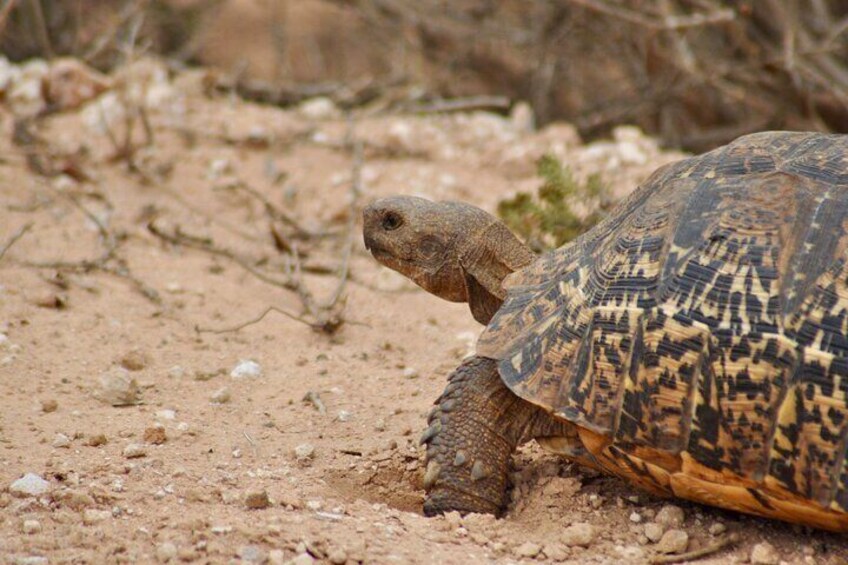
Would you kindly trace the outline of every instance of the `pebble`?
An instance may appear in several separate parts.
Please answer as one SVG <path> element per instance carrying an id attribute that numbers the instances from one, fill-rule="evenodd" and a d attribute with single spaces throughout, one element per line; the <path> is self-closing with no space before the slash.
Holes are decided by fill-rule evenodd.
<path id="1" fill-rule="evenodd" d="M 411 367 L 408 367 L 403 370 L 403 377 L 409 379 L 415 379 L 419 377 L 419 372 L 415 369 Z"/>
<path id="2" fill-rule="evenodd" d="M 654 522 L 650 522 L 645 524 L 644 531 L 645 536 L 652 542 L 655 543 L 659 541 L 662 537 L 665 529 L 662 525 Z"/>
<path id="3" fill-rule="evenodd" d="M 28 473 L 10 484 L 9 491 L 12 496 L 23 497 L 38 496 L 47 492 L 50 487 L 50 483 L 34 473 Z"/>
<path id="4" fill-rule="evenodd" d="M 231 398 L 230 390 L 226 387 L 222 387 L 213 393 L 210 398 L 211 402 L 215 404 L 224 404 L 229 402 Z"/>
<path id="5" fill-rule="evenodd" d="M 141 371 L 149 364 L 149 357 L 143 352 L 137 349 L 134 349 L 123 356 L 120 360 L 120 365 L 124 368 L 130 371 Z"/>
<path id="6" fill-rule="evenodd" d="M 157 547 L 156 552 L 157 559 L 161 562 L 168 562 L 173 560 L 177 558 L 178 553 L 177 548 L 174 543 L 168 542 L 164 542 Z"/>
<path id="7" fill-rule="evenodd" d="M 344 565 L 347 561 L 347 555 L 346 551 L 342 548 L 335 548 L 330 551 L 328 555 L 328 559 L 332 564 L 337 565 Z"/>
<path id="8" fill-rule="evenodd" d="M 310 565 L 314 563 L 314 558 L 308 553 L 304 553 L 306 552 L 300 554 L 293 559 L 289 561 L 287 565 Z"/>
<path id="9" fill-rule="evenodd" d="M 66 435 L 62 433 L 57 433 L 52 442 L 52 446 L 55 448 L 69 448 L 71 443 L 70 438 Z"/>
<path id="10" fill-rule="evenodd" d="M 147 443 L 155 445 L 161 445 L 167 441 L 167 435 L 164 427 L 160 424 L 145 429 L 143 436 L 143 440 Z"/>
<path id="11" fill-rule="evenodd" d="M 656 547 L 659 552 L 668 554 L 675 553 L 681 553 L 685 551 L 688 545 L 689 538 L 687 533 L 684 531 L 676 529 L 672 529 L 665 532 Z"/>
<path id="12" fill-rule="evenodd" d="M 90 508 L 88 508 L 83 511 L 83 525 L 94 525 L 104 521 L 112 517 L 112 513 L 107 510 L 101 510 Z"/>
<path id="13" fill-rule="evenodd" d="M 374 426 L 375 431 L 380 432 L 381 432 L 385 431 L 386 427 L 386 423 L 384 419 L 378 419 Z"/>
<path id="14" fill-rule="evenodd" d="M 352 414 L 349 411 L 345 410 L 340 410 L 338 413 L 337 417 L 338 421 L 342 422 L 346 422 L 350 420 L 352 418 Z"/>
<path id="15" fill-rule="evenodd" d="M 252 360 L 240 360 L 233 369 L 230 374 L 231 377 L 236 379 L 245 378 L 258 378 L 262 376 L 262 368 L 258 363 Z"/>
<path id="16" fill-rule="evenodd" d="M 58 408 L 58 402 L 54 399 L 49 399 L 41 401 L 41 408 L 44 413 L 50 413 L 55 412 Z"/>
<path id="17" fill-rule="evenodd" d="M 93 447 L 97 447 L 103 445 L 105 445 L 108 441 L 104 434 L 100 433 L 101 434 L 95 434 L 90 436 L 87 440 L 86 445 Z"/>
<path id="18" fill-rule="evenodd" d="M 278 549 L 274 549 L 269 552 L 268 557 L 268 562 L 272 565 L 285 565 L 286 562 L 285 557 L 285 551 Z"/>
<path id="19" fill-rule="evenodd" d="M 164 420 L 176 420 L 176 411 L 171 409 L 164 409 L 156 412 L 156 418 Z"/>
<path id="20" fill-rule="evenodd" d="M 547 558 L 553 561 L 565 561 L 570 555 L 568 548 L 561 544 L 557 543 L 553 544 L 544 545 L 543 552 Z"/>
<path id="21" fill-rule="evenodd" d="M 42 528 L 41 523 L 37 520 L 32 519 L 23 521 L 22 529 L 25 534 L 32 534 L 40 532 Z"/>
<path id="22" fill-rule="evenodd" d="M 139 458 L 146 456 L 146 452 L 145 447 L 141 444 L 131 443 L 133 444 L 129 444 L 124 448 L 122 453 L 124 457 L 128 459 Z"/>
<path id="23" fill-rule="evenodd" d="M 295 456 L 298 461 L 306 461 L 310 460 L 314 458 L 315 448 L 312 444 L 304 443 L 305 444 L 298 445 L 295 449 Z"/>
<path id="24" fill-rule="evenodd" d="M 318 97 L 306 100 L 298 105 L 297 112 L 306 118 L 315 120 L 332 119 L 337 118 L 341 116 L 341 112 L 336 106 L 332 99 L 325 97 Z"/>
<path id="25" fill-rule="evenodd" d="M 245 506 L 249 509 L 263 509 L 269 507 L 271 503 L 267 493 L 265 490 L 258 490 L 254 491 L 249 491 L 245 496 Z"/>
<path id="26" fill-rule="evenodd" d="M 238 548 L 238 556 L 243 560 L 250 563 L 262 563 L 265 559 L 264 553 L 260 547 L 253 545 L 248 545 Z"/>
<path id="27" fill-rule="evenodd" d="M 684 511 L 680 507 L 673 505 L 665 505 L 660 509 L 655 518 L 656 522 L 667 527 L 672 527 L 674 528 L 682 526 L 685 520 L 685 516 Z"/>
<path id="28" fill-rule="evenodd" d="M 602 497 L 596 494 L 591 494 L 589 497 L 589 502 L 593 509 L 598 509 L 602 506 L 604 501 Z"/>
<path id="29" fill-rule="evenodd" d="M 766 542 L 762 542 L 753 546 L 750 556 L 750 561 L 752 565 L 777 565 L 780 561 L 780 556 L 772 544 Z"/>
<path id="30" fill-rule="evenodd" d="M 529 541 L 528 541 L 515 548 L 514 552 L 517 557 L 534 558 L 540 553 L 542 548 L 539 544 Z"/>
<path id="31" fill-rule="evenodd" d="M 717 521 L 716 523 L 711 524 L 708 531 L 712 535 L 719 535 L 725 533 L 727 529 L 726 525 Z"/>
<path id="32" fill-rule="evenodd" d="M 634 512 L 630 514 L 629 519 L 632 523 L 638 524 L 642 522 L 642 517 L 639 513 L 635 512 Z"/>
<path id="33" fill-rule="evenodd" d="M 575 523 L 563 530 L 560 538 L 563 543 L 569 546 L 580 546 L 587 547 L 594 542 L 596 535 L 595 529 L 591 524 L 585 523 Z"/>
<path id="34" fill-rule="evenodd" d="M 114 367 L 100 376 L 100 389 L 95 395 L 99 400 L 112 406 L 125 406 L 138 404 L 139 400 L 139 390 L 137 382 L 135 378 L 131 377 L 127 370 L 121 367 Z"/>

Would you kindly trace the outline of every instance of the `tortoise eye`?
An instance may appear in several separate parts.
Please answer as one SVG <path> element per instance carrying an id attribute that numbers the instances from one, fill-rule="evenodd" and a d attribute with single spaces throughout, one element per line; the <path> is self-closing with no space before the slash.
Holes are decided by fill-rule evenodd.
<path id="1" fill-rule="evenodd" d="M 387 212 L 384 216 L 381 223 L 382 227 L 385 231 L 392 231 L 398 229 L 403 224 L 403 220 L 401 216 L 395 212 Z"/>

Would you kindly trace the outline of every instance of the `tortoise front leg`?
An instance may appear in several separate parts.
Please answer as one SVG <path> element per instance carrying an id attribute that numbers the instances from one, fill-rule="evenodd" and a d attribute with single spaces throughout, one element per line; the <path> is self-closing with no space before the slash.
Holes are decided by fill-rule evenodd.
<path id="1" fill-rule="evenodd" d="M 449 382 L 428 419 L 429 427 L 424 433 L 421 441 L 427 445 L 427 464 L 424 481 L 426 493 L 424 512 L 429 516 L 456 510 L 462 513 L 474 512 L 499 514 L 506 505 L 506 499 L 510 458 L 517 446 L 533 437 L 556 435 L 562 432 L 563 424 L 556 422 L 540 409 L 519 398 L 503 384 L 497 370 L 497 361 L 480 357 L 473 357 L 462 363 L 449 377 Z"/>

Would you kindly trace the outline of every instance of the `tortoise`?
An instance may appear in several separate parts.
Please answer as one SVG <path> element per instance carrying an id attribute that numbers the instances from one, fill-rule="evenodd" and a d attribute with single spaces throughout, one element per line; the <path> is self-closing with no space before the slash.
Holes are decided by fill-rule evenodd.
<path id="1" fill-rule="evenodd" d="M 426 445 L 425 514 L 456 511 L 500 514 L 505 509 L 510 459 L 517 446 L 530 439 L 581 464 L 616 475 L 652 493 L 835 531 L 848 531 L 848 163 L 848 136 L 811 133 L 766 132 L 743 136 L 728 145 L 660 168 L 595 227 L 559 249 L 536 256 L 496 218 L 471 205 L 401 196 L 378 199 L 364 210 L 364 243 L 379 262 L 407 276 L 423 288 L 449 301 L 468 302 L 473 317 L 485 326 L 473 355 L 458 366 L 431 412 L 421 441 Z"/>

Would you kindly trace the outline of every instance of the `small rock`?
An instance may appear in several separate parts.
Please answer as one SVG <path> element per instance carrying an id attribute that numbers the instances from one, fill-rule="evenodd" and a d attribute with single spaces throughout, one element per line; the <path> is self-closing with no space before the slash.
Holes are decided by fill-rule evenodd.
<path id="1" fill-rule="evenodd" d="M 23 497 L 38 496 L 47 492 L 50 487 L 50 483 L 34 473 L 28 473 L 10 484 L 9 491 L 12 496 Z"/>
<path id="2" fill-rule="evenodd" d="M 644 531 L 645 536 L 653 543 L 657 543 L 662 538 L 665 528 L 660 524 L 654 522 L 650 522 L 645 524 Z"/>
<path id="3" fill-rule="evenodd" d="M 55 448 L 69 448 L 71 444 L 70 438 L 66 435 L 62 433 L 57 433 L 52 442 L 52 446 Z"/>
<path id="4" fill-rule="evenodd" d="M 378 432 L 380 432 L 385 431 L 386 427 L 386 423 L 384 419 L 378 419 L 374 426 L 374 430 Z"/>
<path id="5" fill-rule="evenodd" d="M 297 460 L 302 462 L 310 460 L 314 458 L 315 449 L 313 445 L 308 443 L 303 444 L 299 445 L 295 448 L 295 456 Z"/>
<path id="6" fill-rule="evenodd" d="M 340 410 L 338 413 L 337 417 L 338 421 L 342 422 L 346 422 L 350 420 L 352 418 L 352 414 L 349 411 L 345 410 Z"/>
<path id="7" fill-rule="evenodd" d="M 640 514 L 636 512 L 632 512 L 629 517 L 629 520 L 633 523 L 637 524 L 642 522 L 642 517 Z"/>
<path id="8" fill-rule="evenodd" d="M 230 377 L 238 379 L 243 378 L 258 378 L 262 376 L 262 370 L 260 365 L 256 362 L 252 360 L 240 360 L 230 373 Z"/>
<path id="9" fill-rule="evenodd" d="M 774 546 L 767 542 L 762 542 L 753 546 L 750 556 L 750 561 L 752 565 L 777 565 L 780 561 L 780 556 Z"/>
<path id="10" fill-rule="evenodd" d="M 688 534 L 684 531 L 676 529 L 672 529 L 665 532 L 656 547 L 659 552 L 668 554 L 677 553 L 681 553 L 685 551 L 688 545 Z"/>
<path id="11" fill-rule="evenodd" d="M 300 115 L 308 119 L 319 120 L 340 118 L 341 114 L 339 110 L 331 99 L 326 97 L 318 97 L 306 100 L 298 105 L 297 110 Z"/>
<path id="12" fill-rule="evenodd" d="M 726 532 L 727 528 L 723 523 L 717 522 L 712 524 L 711 524 L 708 530 L 710 534 L 715 536 L 720 535 Z"/>
<path id="13" fill-rule="evenodd" d="M 157 547 L 156 552 L 157 559 L 161 562 L 165 563 L 173 560 L 177 558 L 178 553 L 177 548 L 174 543 L 168 542 L 164 542 Z"/>
<path id="14" fill-rule="evenodd" d="M 293 559 L 289 561 L 287 565 L 311 565 L 316 561 L 309 553 L 303 552 L 305 553 L 301 553 Z"/>
<path id="15" fill-rule="evenodd" d="M 530 104 L 524 101 L 520 101 L 515 104 L 510 112 L 509 120 L 512 126 L 517 132 L 524 133 L 531 133 L 535 130 L 536 122 L 534 112 Z"/>
<path id="16" fill-rule="evenodd" d="M 122 452 L 124 457 L 128 459 L 139 458 L 146 456 L 146 452 L 145 447 L 141 444 L 137 444 L 133 443 L 127 445 Z"/>
<path id="17" fill-rule="evenodd" d="M 111 511 L 88 508 L 83 511 L 83 524 L 88 526 L 97 524 L 106 520 L 112 517 Z"/>
<path id="18" fill-rule="evenodd" d="M 419 374 L 417 370 L 411 367 L 408 367 L 403 370 L 403 377 L 409 379 L 415 379 L 419 377 Z"/>
<path id="19" fill-rule="evenodd" d="M 243 546 L 238 549 L 238 556 L 244 561 L 251 563 L 262 563 L 265 559 L 264 553 L 260 547 L 253 545 L 246 545 L 248 546 Z"/>
<path id="20" fill-rule="evenodd" d="M 156 425 L 145 429 L 143 436 L 143 440 L 147 443 L 155 445 L 161 445 L 167 441 L 167 435 L 164 426 L 160 425 Z"/>
<path id="21" fill-rule="evenodd" d="M 164 420 L 176 420 L 176 411 L 171 409 L 164 409 L 156 412 L 156 418 Z"/>
<path id="22" fill-rule="evenodd" d="M 514 552 L 517 557 L 533 558 L 539 554 L 542 549 L 540 545 L 530 541 L 528 541 L 515 548 Z"/>
<path id="23" fill-rule="evenodd" d="M 222 387 L 213 393 L 210 398 L 211 402 L 215 404 L 224 404 L 229 402 L 231 398 L 230 390 L 226 387 Z"/>
<path id="24" fill-rule="evenodd" d="M 100 433 L 101 434 L 96 434 L 92 435 L 87 439 L 86 444 L 91 447 L 98 447 L 102 445 L 105 445 L 108 441 L 104 434 Z"/>
<path id="25" fill-rule="evenodd" d="M 169 378 L 180 379 L 184 377 L 186 373 L 185 368 L 179 365 L 174 365 L 168 369 L 167 375 Z"/>
<path id="26" fill-rule="evenodd" d="M 596 535 L 595 529 L 591 524 L 585 523 L 575 523 L 563 530 L 560 538 L 563 543 L 569 546 L 580 546 L 587 547 L 594 542 Z"/>
<path id="27" fill-rule="evenodd" d="M 102 374 L 100 378 L 100 390 L 94 395 L 100 400 L 112 406 L 125 406 L 138 404 L 139 400 L 139 389 L 136 380 L 131 376 L 127 370 L 121 367 L 114 367 L 114 368 Z"/>
<path id="28" fill-rule="evenodd" d="M 272 565 L 285 565 L 286 562 L 285 557 L 285 551 L 278 549 L 274 549 L 269 552 L 268 557 L 268 562 Z"/>
<path id="29" fill-rule="evenodd" d="M 22 529 L 25 534 L 32 534 L 40 532 L 42 528 L 41 523 L 37 520 L 32 519 L 23 521 Z"/>
<path id="30" fill-rule="evenodd" d="M 685 521 L 685 516 L 684 511 L 680 507 L 673 505 L 665 505 L 660 509 L 655 518 L 656 522 L 664 526 L 674 528 L 679 528 Z"/>
<path id="31" fill-rule="evenodd" d="M 249 491 L 245 497 L 245 506 L 249 509 L 263 509 L 269 507 L 271 503 L 267 493 L 265 490 Z"/>
<path id="32" fill-rule="evenodd" d="M 58 402 L 54 399 L 49 399 L 41 401 L 41 408 L 44 413 L 51 413 L 56 411 L 58 407 Z"/>
<path id="33" fill-rule="evenodd" d="M 130 371 L 142 371 L 150 362 L 148 355 L 140 350 L 134 349 L 122 356 L 119 362 L 122 367 Z"/>
<path id="34" fill-rule="evenodd" d="M 569 557 L 570 553 L 567 547 L 558 543 L 544 545 L 543 552 L 547 558 L 555 562 L 564 561 Z"/>
<path id="35" fill-rule="evenodd" d="M 334 565 L 342 565 L 346 563 L 347 559 L 347 555 L 346 551 L 342 548 L 335 548 L 330 551 L 328 555 L 328 560 Z"/>

